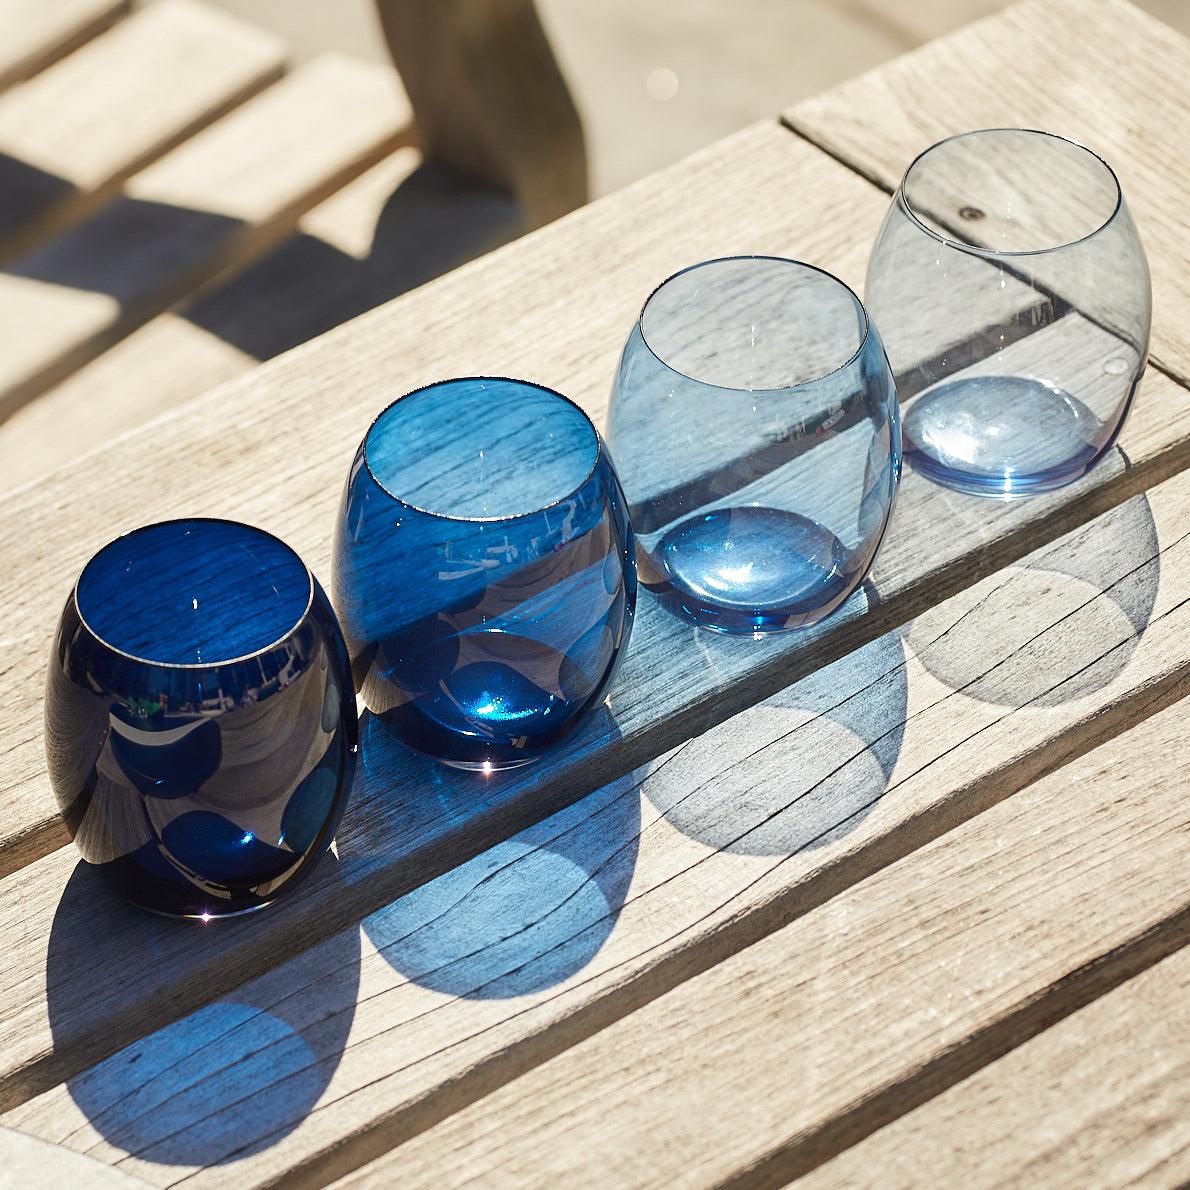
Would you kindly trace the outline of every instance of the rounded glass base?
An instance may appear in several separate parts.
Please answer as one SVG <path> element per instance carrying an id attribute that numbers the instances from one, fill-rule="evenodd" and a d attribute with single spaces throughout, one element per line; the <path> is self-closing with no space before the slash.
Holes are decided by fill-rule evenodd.
<path id="1" fill-rule="evenodd" d="M 1006 499 L 1037 494 L 1057 489 L 1083 476 L 1107 449 L 1116 435 L 1078 398 L 1043 381 L 1027 377 L 996 375 L 962 379 L 943 384 L 910 402 L 903 423 L 905 461 L 932 481 L 966 493 Z"/>
<path id="2" fill-rule="evenodd" d="M 854 587 L 859 573 L 848 565 L 851 555 L 841 541 L 825 527 L 797 513 L 764 507 L 748 506 L 734 509 L 723 509 L 688 519 L 668 530 L 639 564 L 647 587 L 675 612 L 702 627 L 729 634 L 756 635 L 793 630 L 814 624 L 838 607 Z"/>

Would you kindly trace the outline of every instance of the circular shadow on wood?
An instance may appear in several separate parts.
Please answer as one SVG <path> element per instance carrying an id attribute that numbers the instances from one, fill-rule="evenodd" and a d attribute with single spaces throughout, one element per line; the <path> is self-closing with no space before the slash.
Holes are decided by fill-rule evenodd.
<path id="1" fill-rule="evenodd" d="M 674 828 L 717 850 L 753 855 L 786 855 L 827 843 L 853 830 L 886 790 L 900 750 L 907 712 L 907 682 L 902 645 L 896 633 L 889 633 L 693 739 L 654 765 L 643 786 L 648 797 Z"/>
<path id="2" fill-rule="evenodd" d="M 1152 616 L 1160 579 L 1159 542 L 1149 503 L 1141 494 L 989 579 L 985 588 L 951 600 L 919 616 L 904 629 L 905 642 L 929 673 L 952 689 L 985 702 L 1008 707 L 1056 706 L 1093 693 L 1117 678 L 1129 663 Z"/>
<path id="3" fill-rule="evenodd" d="M 320 1098 L 339 1063 L 354 1016 L 359 981 L 360 937 L 358 930 L 342 930 L 320 945 L 326 974 L 315 983 L 282 989 L 266 975 L 144 1036 L 66 1082 L 72 1099 L 107 1143 L 145 1160 L 164 1164 L 209 1166 L 245 1157 L 274 1145 L 303 1121 Z M 175 936 L 184 930 L 193 940 L 193 952 L 216 949 L 230 932 L 259 930 L 264 923 L 258 915 L 199 924 L 158 918 L 120 901 L 89 865 L 79 862 L 63 894 L 51 931 L 47 963 L 48 1014 L 56 1050 L 86 1044 L 84 1037 L 102 1032 L 127 985 L 137 985 L 139 994 L 159 983 L 164 997 L 176 998 L 179 972 L 166 967 L 188 953 Z M 336 858 L 328 853 L 320 863 L 320 876 L 332 875 L 327 895 L 333 896 Z M 193 999 L 201 999 L 201 985 L 196 983 Z"/>

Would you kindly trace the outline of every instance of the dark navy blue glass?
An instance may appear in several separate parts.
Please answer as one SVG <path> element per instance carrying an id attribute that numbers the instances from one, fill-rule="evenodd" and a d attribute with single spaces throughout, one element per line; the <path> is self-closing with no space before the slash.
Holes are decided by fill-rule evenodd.
<path id="1" fill-rule="evenodd" d="M 627 339 L 613 389 L 608 434 L 630 502 L 642 583 L 674 611 L 698 624 L 724 633 L 757 634 L 804 627 L 822 620 L 843 602 L 868 572 L 885 529 L 900 475 L 900 436 L 896 390 L 879 335 L 856 295 L 834 276 L 800 262 L 770 257 L 740 257 L 703 262 L 673 276 L 652 293 Z"/>
<path id="2" fill-rule="evenodd" d="M 268 904 L 302 878 L 329 845 L 351 785 L 358 748 L 358 726 L 347 652 L 329 601 L 309 570 L 289 547 L 261 530 L 229 521 L 196 519 L 153 524 L 116 539 L 87 564 L 64 607 L 46 681 L 46 745 L 50 776 L 64 819 L 85 860 L 100 867 L 128 900 L 160 913 L 207 918 L 240 912 Z"/>
<path id="3" fill-rule="evenodd" d="M 1035 130 L 1000 128 L 958 134 L 927 149 L 910 165 L 887 213 L 869 261 L 865 298 L 884 335 L 903 401 L 906 462 L 939 484 L 977 495 L 1010 498 L 1054 490 L 1081 477 L 1111 448 L 1122 429 L 1146 363 L 1151 319 L 1151 283 L 1145 253 L 1114 172 L 1095 152 L 1059 136 Z"/>
<path id="4" fill-rule="evenodd" d="M 636 577 L 632 534 L 618 477 L 596 428 L 578 407 L 555 392 L 529 383 L 501 378 L 465 378 L 431 385 L 397 400 L 377 417 L 356 454 L 343 497 L 335 545 L 335 600 L 350 651 L 356 682 L 368 706 L 409 747 L 450 764 L 484 771 L 526 763 L 570 733 L 602 698 L 628 639 L 635 609 Z"/>

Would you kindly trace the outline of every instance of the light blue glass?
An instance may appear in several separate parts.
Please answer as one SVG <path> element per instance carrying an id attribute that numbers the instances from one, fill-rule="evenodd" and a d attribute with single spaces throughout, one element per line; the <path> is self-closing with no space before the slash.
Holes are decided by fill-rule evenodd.
<path id="1" fill-rule="evenodd" d="M 86 565 L 63 610 L 47 676 L 46 745 L 50 778 L 68 828 L 87 862 L 98 866 L 128 900 L 163 914 L 209 918 L 258 908 L 291 889 L 327 849 L 350 790 L 358 746 L 358 727 L 347 652 L 328 600 L 310 571 L 287 545 L 259 529 L 225 520 L 189 519 L 150 525 L 112 541 Z"/>
<path id="2" fill-rule="evenodd" d="M 351 654 L 355 680 L 369 708 L 409 747 L 452 765 L 484 771 L 527 763 L 567 736 L 602 699 L 631 632 L 636 593 L 634 549 L 625 500 L 605 445 L 590 419 L 568 399 L 539 385 L 503 378 L 462 378 L 431 385 L 397 400 L 377 417 L 356 454 L 344 493 L 335 541 L 335 599 Z"/>
<path id="3" fill-rule="evenodd" d="M 829 615 L 859 585 L 871 566 L 888 520 L 900 474 L 900 437 L 896 391 L 879 336 L 856 295 L 838 279 L 810 265 L 775 257 L 736 257 L 703 262 L 669 278 L 650 296 L 628 337 L 613 389 L 608 434 L 630 502 L 642 583 L 679 614 L 714 631 L 757 634 L 809 626 Z"/>
<path id="4" fill-rule="evenodd" d="M 869 261 L 865 299 L 884 336 L 902 400 L 906 462 L 937 483 L 969 493 L 1007 498 L 1054 490 L 1084 475 L 1118 438 L 1148 357 L 1151 310 L 1150 278 L 1143 247 L 1113 170 L 1091 150 L 1052 133 L 1003 127 L 958 134 L 927 149 L 910 165 L 888 211 Z"/>

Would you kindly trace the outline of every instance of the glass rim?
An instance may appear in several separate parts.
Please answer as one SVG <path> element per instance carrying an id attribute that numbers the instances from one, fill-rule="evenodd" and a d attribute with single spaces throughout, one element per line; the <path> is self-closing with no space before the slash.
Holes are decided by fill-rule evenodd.
<path id="1" fill-rule="evenodd" d="M 642 341 L 652 357 L 663 367 L 681 378 L 708 388 L 734 393 L 787 393 L 819 383 L 844 371 L 857 361 L 866 347 L 872 332 L 872 323 L 864 302 L 848 284 L 824 268 L 791 258 L 770 254 L 750 254 L 744 253 L 706 259 L 684 267 L 671 274 L 654 287 L 644 301 L 635 323 Z M 839 286 L 851 297 L 863 320 L 863 330 L 858 346 L 848 358 L 831 369 L 808 379 L 782 386 L 748 389 L 719 384 L 691 376 L 664 359 L 653 347 L 644 331 L 644 316 L 652 300 L 670 283 L 689 273 L 708 266 L 741 261 L 763 261 L 777 263 L 816 273 Z"/>
<path id="2" fill-rule="evenodd" d="M 96 551 L 82 568 L 72 588 L 71 599 L 82 626 L 95 641 L 117 655 L 142 665 L 168 670 L 209 670 L 249 661 L 272 651 L 291 639 L 309 617 L 313 604 L 315 589 L 314 574 L 298 553 L 290 545 L 274 534 L 257 526 L 228 518 L 201 516 L 180 516 L 141 525 L 117 535 Z M 163 662 L 143 657 L 114 645 L 92 627 L 83 612 L 78 596 L 79 587 L 86 573 L 105 551 L 122 541 L 152 529 L 185 524 L 220 524 L 248 530 L 279 545 L 300 564 L 308 579 L 309 589 L 304 609 L 288 629 L 272 641 L 254 650 L 229 658 L 200 662 Z"/>
<path id="3" fill-rule="evenodd" d="M 906 168 L 896 191 L 896 196 L 914 224 L 933 239 L 945 246 L 985 258 L 1032 257 L 1063 251 L 1087 241 L 1103 232 L 1115 221 L 1124 205 L 1123 190 L 1115 171 L 1102 155 L 1074 138 L 1046 130 L 1010 125 L 967 130 L 947 136 L 931 144 L 917 154 Z M 1074 147 L 1096 160 L 1102 166 L 1115 189 L 1115 203 L 1109 215 L 1097 226 L 1083 235 L 1065 242 L 1038 249 L 988 249 L 947 238 L 928 225 L 914 209 L 905 192 L 905 184 L 911 173 L 923 159 L 935 150 L 954 141 L 982 136 L 989 133 L 1016 133 L 1059 141 Z"/>
<path id="4" fill-rule="evenodd" d="M 496 375 L 469 375 L 430 382 L 400 395 L 380 410 L 369 425 L 359 449 L 365 469 L 380 490 L 394 502 L 419 514 L 441 520 L 465 524 L 486 524 L 507 523 L 541 515 L 575 496 L 594 476 L 604 455 L 603 438 L 593 420 L 575 401 L 549 386 L 518 378 Z M 578 483 L 565 493 L 536 508 L 504 516 L 462 516 L 426 508 L 398 495 L 383 483 L 372 468 L 367 449 L 369 440 L 380 421 L 403 401 L 432 389 L 473 382 L 498 382 L 536 390 L 559 401 L 578 413 L 591 432 L 595 449 L 591 465 Z"/>

